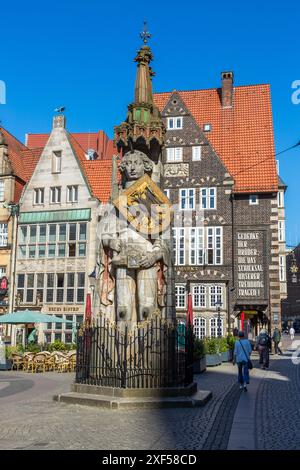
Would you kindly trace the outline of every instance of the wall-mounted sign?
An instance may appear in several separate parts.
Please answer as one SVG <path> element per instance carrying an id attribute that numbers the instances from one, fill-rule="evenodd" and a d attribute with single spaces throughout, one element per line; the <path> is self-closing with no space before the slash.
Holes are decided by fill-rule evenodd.
<path id="1" fill-rule="evenodd" d="M 81 310 L 83 310 L 83 307 L 67 306 L 45 306 L 48 307 L 48 312 L 60 312 L 65 313 L 74 312 L 78 312 Z"/>
<path id="2" fill-rule="evenodd" d="M 256 301 L 266 299 L 266 289 L 265 274 L 266 270 L 265 261 L 265 255 L 266 251 L 265 242 L 265 236 L 264 231 L 245 231 L 239 230 L 236 235 L 237 251 L 237 299 L 248 299 L 253 301 L 255 299 Z"/>

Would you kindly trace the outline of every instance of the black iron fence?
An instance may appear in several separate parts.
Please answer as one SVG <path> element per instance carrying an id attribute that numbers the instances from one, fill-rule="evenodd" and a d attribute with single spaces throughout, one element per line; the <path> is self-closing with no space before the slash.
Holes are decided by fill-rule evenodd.
<path id="1" fill-rule="evenodd" d="M 129 329 L 127 325 L 122 329 L 110 324 L 103 318 L 99 318 L 95 325 L 83 328 L 77 335 L 77 352 L 76 383 L 123 388 L 153 388 L 185 386 L 193 382 L 193 336 L 191 328 L 180 330 L 177 325 L 170 325 L 159 317 L 155 317 L 140 327 Z"/>

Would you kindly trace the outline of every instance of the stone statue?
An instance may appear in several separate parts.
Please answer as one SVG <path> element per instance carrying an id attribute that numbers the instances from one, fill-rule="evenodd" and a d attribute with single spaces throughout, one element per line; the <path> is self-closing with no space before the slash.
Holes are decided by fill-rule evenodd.
<path id="1" fill-rule="evenodd" d="M 155 312 L 161 312 L 163 317 L 171 319 L 174 305 L 171 292 L 167 285 L 171 286 L 172 266 L 170 243 L 169 239 L 164 239 L 160 234 L 155 237 L 141 233 L 132 226 L 118 211 L 115 215 L 108 213 L 102 224 L 100 239 L 99 263 L 100 267 L 99 284 L 100 310 L 105 311 L 109 318 L 115 321 L 133 326 L 137 323 L 147 319 Z M 122 175 L 122 189 L 119 196 L 145 175 L 152 176 L 153 162 L 141 151 L 136 150 L 131 152 L 127 152 L 122 159 L 119 169 Z M 145 207 L 149 201 L 145 201 Z"/>

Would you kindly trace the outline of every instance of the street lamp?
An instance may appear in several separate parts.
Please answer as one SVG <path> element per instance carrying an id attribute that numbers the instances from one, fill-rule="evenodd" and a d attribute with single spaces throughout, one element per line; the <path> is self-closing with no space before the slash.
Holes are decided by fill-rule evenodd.
<path id="1" fill-rule="evenodd" d="M 223 305 L 222 302 L 218 301 L 214 303 L 218 314 L 217 322 L 218 326 L 217 328 L 218 328 L 217 336 L 220 337 L 221 337 L 221 317 L 220 313 L 222 305 Z"/>

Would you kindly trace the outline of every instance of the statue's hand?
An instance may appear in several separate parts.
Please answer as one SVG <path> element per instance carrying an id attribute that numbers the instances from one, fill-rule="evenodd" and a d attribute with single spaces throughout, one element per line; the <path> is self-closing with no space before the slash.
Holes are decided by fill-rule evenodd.
<path id="1" fill-rule="evenodd" d="M 161 259 L 161 253 L 158 251 L 156 251 L 143 257 L 142 258 L 140 263 L 140 267 L 143 268 L 147 268 L 145 269 L 152 267 L 157 261 Z"/>
<path id="2" fill-rule="evenodd" d="M 119 253 L 121 250 L 121 242 L 119 239 L 105 238 L 104 238 L 102 242 L 104 247 L 106 247 L 111 249 Z"/>

